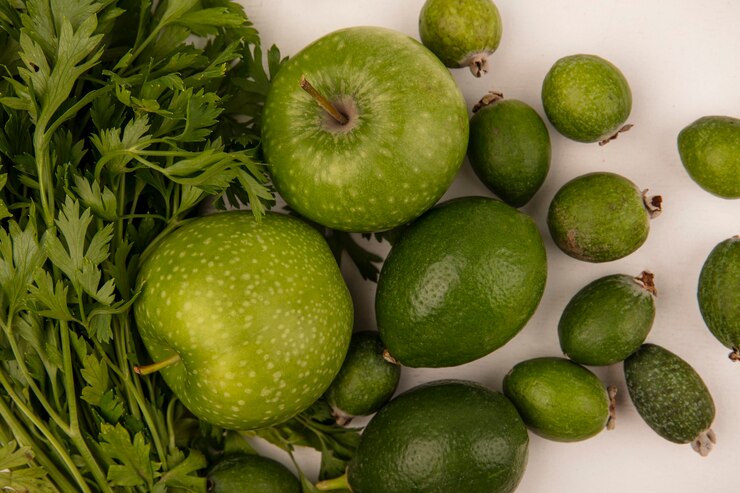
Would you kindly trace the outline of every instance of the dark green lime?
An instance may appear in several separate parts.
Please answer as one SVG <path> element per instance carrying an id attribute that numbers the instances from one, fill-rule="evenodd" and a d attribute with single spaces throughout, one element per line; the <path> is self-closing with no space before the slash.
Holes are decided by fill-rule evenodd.
<path id="1" fill-rule="evenodd" d="M 693 180 L 704 189 L 713 194 L 723 198 L 734 199 L 740 198 L 740 119 L 724 116 L 705 116 L 695 121 L 683 129 L 678 136 L 678 149 L 682 163 Z"/>
<path id="2" fill-rule="evenodd" d="M 211 468 L 207 474 L 208 493 L 298 493 L 302 491 L 300 483 L 296 476 L 280 463 L 267 457 L 256 455 L 240 454 L 226 457 Z"/>
<path id="3" fill-rule="evenodd" d="M 427 0 L 420 11 L 419 22 L 419 32 L 422 43 L 431 51 L 449 68 L 469 67 L 472 73 L 477 77 L 488 71 L 487 58 L 498 48 L 502 35 L 502 24 L 499 12 L 495 4 L 490 0 Z"/>
<path id="4" fill-rule="evenodd" d="M 546 115 L 555 128 L 566 137 L 581 142 L 595 142 L 607 140 L 620 130 L 631 112 L 632 98 L 630 87 L 626 79 L 619 69 L 609 61 L 595 55 L 577 54 L 562 58 L 555 62 L 545 77 L 542 88 L 542 101 Z"/>
<path id="5" fill-rule="evenodd" d="M 401 369 L 400 365 L 388 361 L 384 356 L 384 346 L 377 331 L 361 331 L 353 334 L 347 355 L 339 372 L 326 393 L 327 400 L 331 406 L 339 423 L 347 423 L 353 416 L 364 416 L 374 413 L 391 398 L 399 382 Z"/>
<path id="6" fill-rule="evenodd" d="M 594 172 L 577 177 L 568 182 L 556 193 L 549 207 L 547 222 L 552 238 L 561 250 L 572 257 L 589 262 L 605 262 L 615 260 L 626 256 L 638 249 L 646 241 L 649 230 L 649 220 L 660 212 L 660 197 L 646 198 L 640 190 L 630 180 L 614 173 L 604 172 Z"/>
<path id="7" fill-rule="evenodd" d="M 653 344 L 644 344 L 641 348 L 624 361 L 624 370 L 629 394 L 638 412 L 649 426 L 663 438 L 676 443 L 692 443 L 692 447 L 703 456 L 709 453 L 715 441 L 714 434 L 710 428 L 715 416 L 715 406 L 709 391 L 700 376 L 687 362 L 668 350 Z"/>
<path id="8" fill-rule="evenodd" d="M 528 436 L 526 428 L 513 405 L 504 395 L 472 382 L 447 380 L 424 384 L 408 391 L 395 398 L 375 415 L 364 430 L 358 447 L 347 471 L 346 480 L 354 493 L 447 493 L 454 492 L 477 493 L 506 493 L 514 491 L 525 471 L 528 452 Z"/>
<path id="9" fill-rule="evenodd" d="M 473 169 L 482 182 L 495 194 L 505 202 L 514 207 L 524 206 L 539 189 L 546 178 L 550 165 L 551 150 L 549 134 L 546 125 L 536 111 L 525 103 L 517 100 L 496 99 L 495 94 L 492 98 L 484 98 L 470 121 L 470 133 L 468 149 L 468 158 Z"/>
<path id="10" fill-rule="evenodd" d="M 701 313 L 707 326 L 714 336 L 723 344 L 732 350 L 730 357 L 735 361 L 740 360 L 740 236 L 735 236 L 721 242 L 714 247 L 703 264 L 698 283 L 698 300 Z"/>
<path id="11" fill-rule="evenodd" d="M 532 218 L 497 200 L 483 197 L 466 197 L 452 200 L 430 210 L 407 229 L 392 248 L 381 270 L 376 293 L 376 316 L 381 337 L 391 355 L 403 365 L 415 367 L 442 367 L 463 364 L 483 356 L 502 346 L 517 334 L 534 312 L 542 296 L 547 274 L 546 252 L 539 232 Z"/>
<path id="12" fill-rule="evenodd" d="M 578 441 L 592 437 L 606 428 L 610 414 L 610 400 L 607 390 L 598 377 L 587 369 L 567 359 L 554 357 L 543 357 L 528 360 L 515 365 L 504 378 L 503 389 L 506 396 L 513 402 L 526 425 L 540 436 L 551 440 L 567 442 Z"/>
<path id="13" fill-rule="evenodd" d="M 608 365 L 622 361 L 639 348 L 646 338 L 652 326 L 655 316 L 654 296 L 656 292 L 652 273 L 644 272 L 638 277 L 621 274 L 605 276 L 590 283 L 580 290 L 570 301 L 565 308 L 559 321 L 558 330 L 561 349 L 571 360 L 584 365 Z"/>

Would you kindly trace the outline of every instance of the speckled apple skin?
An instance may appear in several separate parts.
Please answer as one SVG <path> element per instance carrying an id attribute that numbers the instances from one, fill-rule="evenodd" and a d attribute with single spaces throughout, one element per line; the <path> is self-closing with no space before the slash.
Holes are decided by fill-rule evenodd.
<path id="1" fill-rule="evenodd" d="M 379 27 L 352 27 L 331 33 L 314 42 L 290 59 L 279 71 L 268 94 L 263 115 L 262 143 L 269 171 L 278 192 L 292 208 L 305 217 L 334 229 L 358 232 L 381 231 L 409 222 L 437 202 L 451 184 L 465 157 L 468 137 L 468 116 L 466 102 L 450 73 L 434 55 L 417 41 L 402 33 Z M 299 86 L 302 75 L 324 96 L 335 104 L 355 105 L 358 117 L 342 131 L 331 130 L 330 116 Z"/>
<path id="2" fill-rule="evenodd" d="M 322 236 L 300 220 L 269 212 L 258 223 L 250 212 L 224 212 L 196 219 L 169 234 L 145 261 L 138 278 L 141 293 L 133 307 L 138 328 L 152 361 L 161 361 L 177 353 L 181 360 L 161 371 L 163 378 L 186 407 L 202 420 L 230 429 L 253 429 L 277 424 L 302 411 L 324 393 L 339 370 L 348 348 L 353 322 L 353 309 L 350 295 L 335 261 Z"/>

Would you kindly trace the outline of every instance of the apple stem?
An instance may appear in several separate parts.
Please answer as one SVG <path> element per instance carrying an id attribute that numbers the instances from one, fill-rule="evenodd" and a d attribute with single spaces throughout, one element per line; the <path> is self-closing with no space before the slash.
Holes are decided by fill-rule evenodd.
<path id="1" fill-rule="evenodd" d="M 344 125 L 348 123 L 348 118 L 343 114 L 325 97 L 314 88 L 303 74 L 300 79 L 300 87 L 313 97 L 320 106 L 341 125 Z"/>
<path id="2" fill-rule="evenodd" d="M 163 369 L 179 362 L 180 360 L 180 356 L 178 353 L 174 353 L 173 355 L 163 360 L 148 365 L 140 366 L 134 366 L 134 372 L 141 375 L 147 375 L 159 371 Z"/>

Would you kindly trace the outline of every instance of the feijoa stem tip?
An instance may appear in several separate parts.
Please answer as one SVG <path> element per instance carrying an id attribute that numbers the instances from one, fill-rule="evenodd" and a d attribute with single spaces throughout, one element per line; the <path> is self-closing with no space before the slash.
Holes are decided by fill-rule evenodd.
<path id="1" fill-rule="evenodd" d="M 614 140 L 618 138 L 619 134 L 629 131 L 634 125 L 632 124 L 626 124 L 621 127 L 612 135 L 598 142 L 599 146 L 605 145 Z"/>
<path id="2" fill-rule="evenodd" d="M 716 435 L 712 429 L 708 429 L 700 434 L 691 444 L 693 450 L 700 454 L 702 457 L 706 457 L 711 451 L 716 443 Z"/>
<path id="3" fill-rule="evenodd" d="M 617 387 L 613 385 L 610 385 L 607 387 L 607 391 L 609 399 L 609 415 L 606 426 L 606 430 L 611 430 L 615 429 L 616 425 L 616 405 Z"/>
<path id="4" fill-rule="evenodd" d="M 658 195 L 652 196 L 647 196 L 648 190 L 646 189 L 642 191 L 643 203 L 648 212 L 650 219 L 654 219 L 660 215 L 662 211 L 662 196 Z"/>
<path id="5" fill-rule="evenodd" d="M 468 65 L 471 72 L 475 77 L 480 78 L 484 74 L 488 72 L 488 53 L 483 52 L 477 53 L 470 56 Z"/>
<path id="6" fill-rule="evenodd" d="M 475 113 L 484 107 L 489 105 L 504 98 L 503 93 L 494 91 L 489 91 L 486 95 L 481 98 L 478 103 L 475 104 L 472 109 L 472 112 Z"/>
<path id="7" fill-rule="evenodd" d="M 399 361 L 394 357 L 392 356 L 388 350 L 389 349 L 384 349 L 382 356 L 385 361 L 391 364 L 396 365 L 400 365 Z"/>
<path id="8" fill-rule="evenodd" d="M 736 348 L 733 348 L 728 357 L 732 362 L 736 362 L 740 361 L 740 348 L 734 347 Z"/>
<path id="9" fill-rule="evenodd" d="M 654 283 L 654 274 L 648 271 L 643 271 L 640 275 L 634 278 L 637 283 L 646 290 L 654 296 L 657 296 L 657 290 Z"/>

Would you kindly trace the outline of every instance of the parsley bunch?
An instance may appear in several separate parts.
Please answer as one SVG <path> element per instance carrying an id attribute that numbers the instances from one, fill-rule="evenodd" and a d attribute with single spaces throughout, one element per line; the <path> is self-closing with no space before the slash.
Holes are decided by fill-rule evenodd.
<path id="1" fill-rule="evenodd" d="M 192 418 L 157 376 L 139 379 L 132 369 L 146 354 L 133 326 L 131 305 L 136 298 L 135 279 L 140 260 L 157 238 L 184 222 L 212 197 L 219 203 L 248 204 L 258 217 L 273 203 L 274 195 L 258 155 L 260 115 L 270 79 L 282 61 L 277 48 L 268 49 L 265 61 L 257 33 L 238 4 L 224 0 L 0 0 L 0 274 L 0 489 L 41 492 L 142 491 L 205 491 L 205 479 L 197 473 L 206 466 L 209 451 L 222 446 L 228 434 L 206 427 Z"/>

